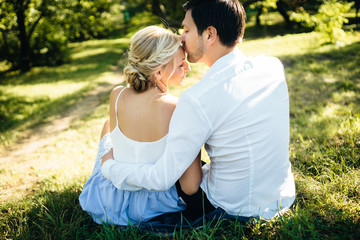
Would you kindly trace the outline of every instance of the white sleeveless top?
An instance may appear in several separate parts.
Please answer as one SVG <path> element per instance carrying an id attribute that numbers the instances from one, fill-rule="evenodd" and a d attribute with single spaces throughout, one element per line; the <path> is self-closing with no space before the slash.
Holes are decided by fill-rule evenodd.
<path id="1" fill-rule="evenodd" d="M 95 222 L 99 224 L 106 223 L 125 226 L 145 221 L 165 213 L 181 211 L 185 209 L 185 205 L 180 201 L 175 186 L 172 186 L 169 190 L 163 191 L 153 191 L 147 190 L 131 191 L 121 190 L 115 187 L 115 185 L 104 177 L 101 172 L 101 158 L 112 146 L 115 160 L 119 161 L 143 164 L 152 164 L 157 161 L 165 149 L 167 135 L 157 141 L 151 142 L 141 142 L 133 140 L 125 136 L 120 130 L 117 115 L 117 105 L 120 95 L 125 88 L 121 90 L 115 102 L 116 126 L 113 131 L 102 138 L 99 144 L 98 152 L 93 172 L 84 187 L 82 192 L 79 197 L 79 201 L 82 209 L 90 214 Z"/>
<path id="2" fill-rule="evenodd" d="M 146 164 L 152 164 L 156 162 L 162 154 L 165 148 L 167 135 L 156 141 L 150 142 L 142 142 L 131 139 L 127 137 L 122 133 L 118 123 L 117 105 L 121 93 L 127 88 L 123 88 L 117 97 L 115 104 L 116 126 L 111 132 L 110 135 L 113 145 L 113 155 L 115 161 Z"/>
<path id="3" fill-rule="evenodd" d="M 185 205 L 180 201 L 175 186 L 166 191 L 155 191 L 145 190 L 133 191 L 121 190 L 115 187 L 112 182 L 106 179 L 101 172 L 101 157 L 113 146 L 114 159 L 119 161 L 143 164 L 152 164 L 156 162 L 164 150 L 167 135 L 157 141 L 151 142 L 141 142 L 130 139 L 123 134 L 118 126 L 117 109 L 117 104 L 119 97 L 123 90 L 121 90 L 115 104 L 116 120 L 116 126 L 110 134 L 105 134 L 99 144 L 98 153 L 93 172 L 84 187 L 79 199 L 80 204 L 84 211 L 88 212 L 92 217 L 94 221 L 100 224 L 104 222 L 111 224 L 126 226 L 130 224 L 134 224 L 151 219 L 164 213 L 180 211 L 184 209 Z"/>

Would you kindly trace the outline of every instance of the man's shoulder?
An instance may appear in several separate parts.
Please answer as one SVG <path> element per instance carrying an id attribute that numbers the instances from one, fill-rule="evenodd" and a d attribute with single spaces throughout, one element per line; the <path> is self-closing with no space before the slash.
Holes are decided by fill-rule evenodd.
<path id="1" fill-rule="evenodd" d="M 283 68 L 283 65 L 279 58 L 273 56 L 263 55 L 259 55 L 255 57 L 248 58 L 256 67 L 260 67 L 268 69 L 281 68 Z"/>
<path id="2" fill-rule="evenodd" d="M 284 79 L 285 76 L 284 71 L 284 67 L 282 63 L 279 58 L 271 56 L 263 55 L 257 55 L 259 56 L 252 57 L 248 57 L 247 59 L 242 66 L 237 69 L 237 73 L 241 72 L 245 74 L 238 74 L 239 78 L 241 76 L 246 79 L 249 78 L 264 78 L 268 79 L 268 80 L 272 78 L 280 80 L 280 79 Z"/>
<path id="3" fill-rule="evenodd" d="M 198 103 L 202 101 L 201 99 L 208 94 L 209 89 L 211 89 L 211 84 L 207 82 L 205 82 L 203 78 L 199 82 L 193 85 L 182 93 L 179 98 L 179 102 L 189 102 L 193 103 L 198 102 Z"/>

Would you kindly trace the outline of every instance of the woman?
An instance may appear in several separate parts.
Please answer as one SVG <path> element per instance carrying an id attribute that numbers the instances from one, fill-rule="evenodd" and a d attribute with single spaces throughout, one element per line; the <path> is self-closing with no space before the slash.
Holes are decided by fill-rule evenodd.
<path id="1" fill-rule="evenodd" d="M 168 94 L 168 86 L 180 86 L 185 77 L 185 73 L 190 69 L 185 59 L 185 53 L 180 45 L 181 41 L 179 36 L 158 27 L 150 26 L 139 31 L 132 37 L 130 47 L 128 64 L 124 71 L 125 78 L 129 85 L 129 88 L 117 87 L 112 91 L 110 98 L 110 122 L 105 123 L 93 172 L 86 184 L 79 198 L 81 207 L 90 214 L 95 222 L 122 225 L 134 224 L 145 221 L 167 212 L 174 212 L 182 210 L 186 207 L 179 199 L 175 185 L 167 191 L 125 191 L 117 189 L 111 182 L 103 177 L 101 173 L 101 157 L 112 148 L 115 160 L 131 159 L 132 164 L 154 164 L 164 150 L 170 119 L 176 105 L 177 98 Z M 201 173 L 200 154 L 194 162 L 179 180 L 183 188 L 197 188 L 201 181 Z"/>

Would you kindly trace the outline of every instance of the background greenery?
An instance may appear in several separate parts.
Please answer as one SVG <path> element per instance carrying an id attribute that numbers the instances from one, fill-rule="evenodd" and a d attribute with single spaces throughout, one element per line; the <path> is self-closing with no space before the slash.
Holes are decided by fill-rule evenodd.
<path id="1" fill-rule="evenodd" d="M 8 149 L 16 148 L 22 139 L 39 135 L 47 140 L 46 144 L 6 161 L 5 155 L 0 155 L 0 239 L 156 239 L 160 236 L 142 232 L 135 228 L 129 228 L 125 231 L 115 226 L 97 226 L 78 204 L 78 197 L 86 180 L 91 174 L 101 127 L 108 114 L 108 93 L 114 85 L 121 84 L 121 71 L 126 59 L 124 55 L 129 43 L 129 38 L 137 29 L 150 24 L 160 24 L 158 17 L 152 13 L 152 6 L 144 5 L 142 1 L 128 1 L 129 18 L 125 19 L 125 13 L 121 10 L 123 25 L 114 26 L 114 30 L 107 38 L 84 40 L 90 37 L 67 39 L 66 49 L 69 55 L 68 62 L 59 66 L 34 66 L 25 73 L 7 67 L 8 63 L 3 63 L 4 72 L 0 76 L 0 153 L 7 153 Z M 355 8 L 343 14 L 350 21 L 340 28 L 345 31 L 344 37 L 335 44 L 328 44 L 321 32 L 312 32 L 310 28 L 295 24 L 290 30 L 284 18 L 277 9 L 272 8 L 271 1 L 258 1 L 249 6 L 248 22 L 244 42 L 239 46 L 247 55 L 268 54 L 280 58 L 285 68 L 290 97 L 290 116 L 291 132 L 289 153 L 295 176 L 297 196 L 294 206 L 288 213 L 271 221 L 261 221 L 244 224 L 228 221 L 214 222 L 199 230 L 191 229 L 178 231 L 173 236 L 161 238 L 188 239 L 359 239 L 360 235 L 360 160 L 360 71 L 358 67 L 360 62 L 360 37 Z M 98 104 L 89 112 L 71 120 L 68 128 L 54 134 L 50 132 L 39 132 L 42 126 L 53 123 L 57 119 L 63 120 L 69 108 L 74 110 L 72 114 L 83 111 L 74 107 L 88 98 L 95 88 L 103 87 L 106 91 L 98 96 Z M 207 70 L 206 65 L 194 64 L 182 88 L 171 88 L 171 93 L 178 96 L 186 89 L 199 80 Z M 258 20 L 259 3 L 262 11 Z M 78 22 L 74 15 L 74 27 Z"/>
<path id="2" fill-rule="evenodd" d="M 139 14 L 145 14 L 146 19 L 156 17 L 155 22 L 162 23 L 176 30 L 180 28 L 183 15 L 182 5 L 186 0 L 177 1 L 167 0 L 76 0 L 0 0 L 0 71 L 13 70 L 29 71 L 33 66 L 50 66 L 59 65 L 70 61 L 67 46 L 68 42 L 81 41 L 96 38 L 107 38 L 117 33 L 123 36 L 128 32 L 133 32 L 131 28 L 139 26 L 130 20 Z M 323 33 L 327 42 L 334 43 L 344 37 L 342 29 L 343 23 L 349 23 L 344 14 L 352 8 L 356 11 L 355 15 L 357 19 L 360 5 L 360 0 L 349 0 L 343 1 L 327 0 L 241 0 L 249 16 L 255 15 L 257 27 L 263 24 L 263 17 L 267 12 L 276 11 L 281 15 L 288 29 L 298 29 L 300 25 Z"/>

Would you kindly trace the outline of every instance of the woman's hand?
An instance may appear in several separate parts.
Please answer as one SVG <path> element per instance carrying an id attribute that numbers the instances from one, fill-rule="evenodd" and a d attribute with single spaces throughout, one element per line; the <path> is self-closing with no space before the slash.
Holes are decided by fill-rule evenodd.
<path id="1" fill-rule="evenodd" d="M 103 156 L 101 159 L 102 161 L 102 165 L 105 164 L 103 163 L 110 159 L 113 159 L 113 149 L 112 149 L 104 155 Z"/>

